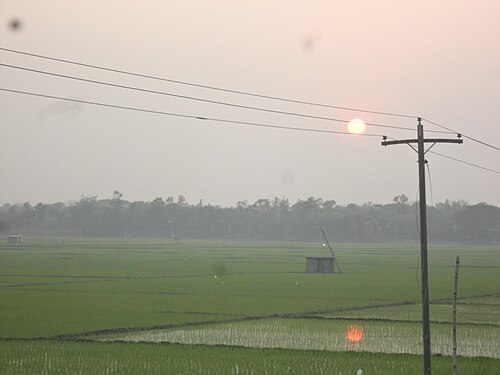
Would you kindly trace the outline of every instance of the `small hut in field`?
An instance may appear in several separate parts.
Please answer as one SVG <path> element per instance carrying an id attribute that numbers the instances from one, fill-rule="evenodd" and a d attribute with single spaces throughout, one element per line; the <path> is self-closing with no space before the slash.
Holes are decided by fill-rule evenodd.
<path id="1" fill-rule="evenodd" d="M 306 273 L 335 273 L 335 264 L 339 273 L 341 272 L 339 265 L 335 257 L 334 251 L 329 242 L 323 229 L 320 227 L 324 240 L 323 247 L 329 246 L 328 247 L 332 256 L 330 257 L 306 257 Z"/>
<path id="2" fill-rule="evenodd" d="M 333 267 L 334 261 L 333 263 L 334 257 L 306 257 L 306 272 L 311 273 L 333 273 Z"/>

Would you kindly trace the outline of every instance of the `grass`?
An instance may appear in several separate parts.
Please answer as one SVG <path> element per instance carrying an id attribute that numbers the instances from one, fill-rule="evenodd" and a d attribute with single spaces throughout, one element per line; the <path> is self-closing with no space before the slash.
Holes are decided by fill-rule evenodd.
<path id="1" fill-rule="evenodd" d="M 415 343 L 420 343 L 419 323 L 410 323 L 420 319 L 419 253 L 418 244 L 341 244 L 335 246 L 343 274 L 308 274 L 304 273 L 306 256 L 328 256 L 320 244 L 235 242 L 98 240 L 64 241 L 43 240 L 14 245 L 0 242 L 0 338 L 73 338 L 81 334 L 104 330 L 112 335 L 133 328 L 145 330 L 155 328 L 199 332 L 216 327 L 230 327 L 235 332 L 258 323 L 265 327 L 277 320 L 261 320 L 253 322 L 235 322 L 246 317 L 300 316 L 317 317 L 317 320 L 279 320 L 284 333 L 294 334 L 300 342 L 300 330 L 319 335 L 326 324 L 343 338 L 341 326 L 348 321 L 363 321 L 369 329 L 379 327 L 379 333 L 406 327 Z M 500 248 L 496 246 L 429 246 L 431 319 L 442 322 L 451 321 L 451 307 L 448 302 L 452 295 L 455 255 L 461 255 L 459 322 L 468 329 L 470 323 L 478 324 L 469 336 L 494 348 L 499 343 Z M 234 368 L 224 367 L 228 353 L 259 353 L 258 357 L 270 355 L 281 373 L 286 373 L 278 362 L 287 350 L 226 348 L 200 346 L 58 342 L 50 341 L 2 341 L 7 354 L 0 360 L 0 373 L 31 373 L 20 370 L 36 359 L 35 350 L 54 366 L 52 355 L 61 363 L 95 361 L 97 368 L 108 365 L 110 373 L 127 373 L 123 366 L 136 350 L 154 363 L 157 349 L 171 355 L 174 350 L 204 354 L 224 369 L 217 373 L 234 373 Z M 366 359 L 383 358 L 388 363 L 380 368 L 399 368 L 398 375 L 406 365 L 419 368 L 419 357 L 405 356 L 404 362 L 395 354 L 379 357 L 366 353 L 321 353 L 326 362 L 341 356 Z M 462 359 L 489 373 L 488 366 L 499 366 L 498 360 Z M 108 362 L 105 351 L 118 349 L 116 366 Z M 433 330 L 433 343 L 439 341 L 435 334 L 445 337 L 446 325 Z M 25 364 L 15 370 L 1 371 L 4 365 L 12 362 Z M 301 349 L 323 349 L 302 344 L 291 347 Z M 283 356 L 300 357 L 304 351 L 297 350 Z M 139 358 L 136 364 L 129 364 L 132 374 L 135 367 L 144 365 Z M 176 370 L 172 373 L 196 373 L 192 366 L 190 371 Z M 344 373 L 353 373 L 354 364 Z M 395 345 L 389 339 L 383 346 Z M 436 357 L 438 363 L 449 361 Z M 491 355 L 485 350 L 478 355 Z M 197 323 L 205 325 L 188 328 Z M 66 373 L 54 370 L 47 373 Z M 24 359 L 16 359 L 17 353 Z"/>
<path id="2" fill-rule="evenodd" d="M 358 310 L 344 311 L 337 311 L 329 313 L 315 315 L 320 317 L 335 318 L 364 319 L 392 320 L 401 321 L 420 321 L 422 312 L 421 304 L 412 304 L 408 305 L 388 306 Z M 467 300 L 461 300 L 457 306 L 458 324 L 467 323 L 472 323 L 488 325 L 500 326 L 500 315 L 499 308 L 492 304 L 487 304 L 483 303 L 481 298 L 477 298 L 473 304 Z M 452 323 L 452 303 L 433 303 L 430 307 L 430 314 L 432 322 L 447 323 Z M 490 297 L 485 297 L 484 300 L 488 299 Z"/>
<path id="3" fill-rule="evenodd" d="M 236 346 L 260 348 L 280 348 L 309 350 L 346 351 L 358 351 L 378 353 L 411 354 L 422 354 L 422 347 L 419 338 L 421 334 L 421 324 L 402 322 L 360 321 L 303 319 L 266 319 L 231 323 L 213 324 L 206 326 L 187 327 L 164 330 L 154 330 L 115 335 L 113 339 L 108 336 L 104 340 L 118 340 L 132 342 L 166 342 L 171 343 Z M 500 358 L 500 327 L 469 325 L 461 325 L 458 330 L 458 346 L 460 355 L 470 357 L 478 356 Z M 432 332 L 432 353 L 451 356 L 452 348 L 451 326 L 447 324 L 433 324 L 431 328 Z M 362 341 L 357 343 L 348 343 L 345 338 L 346 330 L 354 323 L 363 328 L 364 333 Z"/>
<path id="4" fill-rule="evenodd" d="M 421 374 L 421 357 L 413 355 L 394 355 L 357 352 L 337 352 L 275 349 L 253 349 L 234 347 L 146 344 L 104 343 L 85 343 L 49 341 L 0 341 L 0 373 L 16 375 L 25 374 L 89 375 L 176 374 L 205 375 L 211 374 L 224 375 L 281 375 L 317 375 L 321 374 L 354 375 L 360 367 L 364 374 L 405 375 Z M 459 358 L 459 372 L 465 374 L 497 375 L 500 360 L 486 358 Z M 433 371 L 438 374 L 450 373 L 451 363 L 449 357 L 432 356 Z"/>

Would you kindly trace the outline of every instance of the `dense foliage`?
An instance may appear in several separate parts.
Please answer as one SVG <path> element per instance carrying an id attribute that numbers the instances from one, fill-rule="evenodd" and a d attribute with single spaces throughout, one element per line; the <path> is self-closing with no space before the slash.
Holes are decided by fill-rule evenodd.
<path id="1" fill-rule="evenodd" d="M 408 198 L 404 195 L 394 197 L 393 203 L 384 205 L 368 203 L 340 206 L 334 201 L 311 197 L 292 204 L 286 198 L 260 199 L 250 205 L 247 201 L 239 201 L 235 207 L 225 208 L 199 203 L 195 205 L 188 204 L 182 195 L 175 200 L 171 197 L 165 199 L 157 198 L 150 202 L 137 201 L 131 202 L 124 200 L 119 192 L 115 191 L 111 199 L 98 199 L 94 197 L 84 197 L 76 202 L 32 205 L 28 202 L 16 205 L 4 204 L 0 209 L 0 232 L 30 235 L 85 236 L 94 237 L 136 237 L 210 239 L 240 239 L 305 241 L 318 240 L 321 226 L 335 241 L 348 242 L 367 242 L 412 241 L 418 240 L 418 208 L 416 203 L 408 203 Z M 463 201 L 455 202 L 447 201 L 428 208 L 429 239 L 433 241 L 456 242 L 500 242 L 500 208 L 483 203 L 470 205 Z"/>

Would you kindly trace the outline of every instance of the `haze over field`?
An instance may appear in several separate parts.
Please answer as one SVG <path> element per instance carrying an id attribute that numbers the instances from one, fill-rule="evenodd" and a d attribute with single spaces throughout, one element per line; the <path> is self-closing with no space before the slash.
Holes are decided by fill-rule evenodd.
<path id="1" fill-rule="evenodd" d="M 495 0 L 422 2 L 418 1 L 247 1 L 121 1 L 0 0 L 0 47 L 204 85 L 340 106 L 420 116 L 498 147 L 500 138 L 500 22 L 500 2 Z M 130 201 L 182 195 L 190 202 L 202 201 L 221 206 L 234 206 L 243 199 L 253 202 L 261 198 L 286 197 L 292 202 L 312 196 L 335 200 L 339 204 L 363 202 L 387 203 L 402 192 L 414 200 L 417 188 L 417 154 L 406 146 L 380 147 L 381 138 L 273 129 L 120 110 L 0 91 L 0 203 L 68 201 L 95 195 L 106 199 L 117 189 Z M 256 111 L 76 81 L 0 66 L 0 88 L 204 117 L 292 127 L 348 132 L 345 123 Z M 360 118 L 369 123 L 411 128 L 412 130 L 367 126 L 365 134 L 387 135 L 398 139 L 415 137 L 416 119 L 293 104 L 129 76 L 45 60 L 0 50 L 0 63 L 176 94 L 242 105 L 347 120 Z M 462 200 L 500 205 L 499 174 L 428 153 L 434 202 Z M 498 171 L 500 164 L 499 151 L 466 138 L 463 145 L 439 144 L 432 151 Z M 430 137 L 456 138 L 454 134 L 426 133 Z M 423 122 L 426 130 L 443 130 L 428 122 Z"/>

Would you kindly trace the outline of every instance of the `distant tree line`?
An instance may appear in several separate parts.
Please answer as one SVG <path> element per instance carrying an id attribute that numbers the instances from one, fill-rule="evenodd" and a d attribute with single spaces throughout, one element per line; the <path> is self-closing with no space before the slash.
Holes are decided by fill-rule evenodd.
<path id="1" fill-rule="evenodd" d="M 338 242 L 389 242 L 418 240 L 418 208 L 416 203 L 409 203 L 406 195 L 396 196 L 391 204 L 349 204 L 345 206 L 337 205 L 335 201 L 311 197 L 291 204 L 287 198 L 260 199 L 252 203 L 240 200 L 235 207 L 224 208 L 200 203 L 193 205 L 188 203 L 184 196 L 155 199 L 149 202 L 139 201 L 131 202 L 124 200 L 121 192 L 115 191 L 110 199 L 98 199 L 94 196 L 82 197 L 78 202 L 45 204 L 5 204 L 0 207 L 0 232 L 36 236 L 94 237 L 202 239 L 312 241 L 321 241 L 320 227 L 334 240 Z M 446 201 L 427 208 L 429 240 L 443 242 L 470 242 L 489 243 L 500 242 L 500 208 L 484 203 L 470 205 L 463 201 L 452 202 Z"/>

